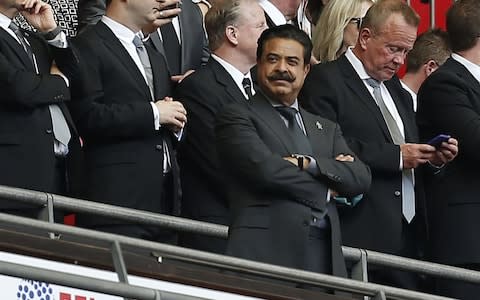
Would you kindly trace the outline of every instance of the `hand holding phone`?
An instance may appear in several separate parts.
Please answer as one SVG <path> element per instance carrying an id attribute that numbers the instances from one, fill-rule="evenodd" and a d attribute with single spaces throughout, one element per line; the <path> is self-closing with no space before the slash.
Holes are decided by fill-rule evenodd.
<path id="1" fill-rule="evenodd" d="M 443 134 L 439 134 L 427 142 L 427 144 L 428 144 L 435 147 L 436 148 L 440 147 L 443 142 L 447 142 L 451 137 L 450 135 Z"/>

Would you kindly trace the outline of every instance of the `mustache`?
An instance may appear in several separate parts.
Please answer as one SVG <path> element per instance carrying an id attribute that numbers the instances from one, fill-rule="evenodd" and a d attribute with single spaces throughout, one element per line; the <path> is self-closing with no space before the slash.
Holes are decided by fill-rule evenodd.
<path id="1" fill-rule="evenodd" d="M 292 76 L 287 72 L 276 72 L 267 77 L 267 79 L 271 81 L 280 80 L 291 82 L 295 81 L 296 78 Z"/>

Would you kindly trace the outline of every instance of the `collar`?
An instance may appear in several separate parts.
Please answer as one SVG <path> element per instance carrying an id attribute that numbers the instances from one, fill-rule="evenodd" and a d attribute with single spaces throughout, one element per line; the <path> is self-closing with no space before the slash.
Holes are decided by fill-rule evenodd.
<path id="1" fill-rule="evenodd" d="M 345 55 L 347 59 L 350 63 L 360 78 L 360 79 L 365 80 L 371 78 L 371 77 L 366 71 L 364 67 L 362 62 L 358 59 L 351 49 L 353 49 L 349 47 L 346 52 Z"/>
<path id="2" fill-rule="evenodd" d="M 3 14 L 0 13 L 0 27 L 2 27 L 4 29 L 8 29 L 9 26 L 12 21 L 11 19 Z"/>
<path id="3" fill-rule="evenodd" d="M 120 23 L 106 16 L 103 16 L 101 20 L 107 27 L 109 27 L 117 38 L 126 43 L 133 43 L 133 39 L 134 39 L 137 33 L 133 32 L 132 30 Z"/>
<path id="4" fill-rule="evenodd" d="M 480 82 L 480 66 L 455 53 L 452 53 L 451 57 L 458 62 L 464 66 L 472 75 L 476 80 Z"/>
<path id="5" fill-rule="evenodd" d="M 259 0 L 259 4 L 270 18 L 277 26 L 282 25 L 287 23 L 286 19 L 282 12 L 274 5 L 269 1 L 267 0 Z"/>
<path id="6" fill-rule="evenodd" d="M 242 82 L 245 77 L 250 79 L 251 81 L 251 77 L 250 70 L 248 73 L 244 74 L 231 64 L 218 56 L 214 54 L 211 54 L 212 57 L 228 72 L 235 82 L 238 85 L 242 86 Z"/>

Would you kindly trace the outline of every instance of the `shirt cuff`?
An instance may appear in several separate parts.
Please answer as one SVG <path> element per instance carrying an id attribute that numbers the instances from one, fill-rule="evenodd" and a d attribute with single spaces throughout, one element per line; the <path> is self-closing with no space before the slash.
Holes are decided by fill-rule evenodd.
<path id="1" fill-rule="evenodd" d="M 400 150 L 400 155 L 399 166 L 399 170 L 402 171 L 403 169 L 403 162 L 402 153 Z"/>
<path id="2" fill-rule="evenodd" d="M 47 43 L 55 47 L 60 48 L 66 48 L 68 47 L 68 43 L 67 38 L 65 32 L 61 31 L 56 37 L 50 40 L 47 40 Z"/>
<path id="3" fill-rule="evenodd" d="M 315 158 L 311 156 L 305 155 L 309 160 L 309 164 L 305 170 L 306 171 L 312 175 L 314 176 L 318 176 L 320 174 Z"/>
<path id="4" fill-rule="evenodd" d="M 160 128 L 160 118 L 158 109 L 154 102 L 150 102 L 153 111 L 154 119 L 154 126 L 155 130 L 159 130 Z"/>

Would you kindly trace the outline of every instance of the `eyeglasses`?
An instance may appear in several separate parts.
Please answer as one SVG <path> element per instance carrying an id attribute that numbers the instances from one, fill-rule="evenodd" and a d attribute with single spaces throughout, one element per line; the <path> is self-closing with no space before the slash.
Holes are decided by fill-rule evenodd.
<path id="1" fill-rule="evenodd" d="M 354 23 L 357 25 L 357 29 L 360 29 L 363 21 L 363 18 L 361 17 L 353 17 L 355 18 L 351 18 L 349 22 Z"/>

